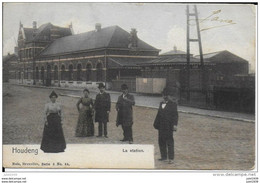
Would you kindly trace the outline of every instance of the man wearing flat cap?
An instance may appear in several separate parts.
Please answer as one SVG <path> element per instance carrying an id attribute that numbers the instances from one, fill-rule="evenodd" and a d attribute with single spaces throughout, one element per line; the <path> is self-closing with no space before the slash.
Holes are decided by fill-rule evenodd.
<path id="1" fill-rule="evenodd" d="M 121 87 L 122 93 L 118 98 L 118 100 L 116 104 L 117 116 L 116 126 L 122 125 L 120 126 L 122 126 L 124 138 L 120 141 L 129 141 L 130 144 L 134 143 L 133 142 L 132 130 L 133 120 L 133 110 L 132 106 L 136 104 L 135 103 L 134 96 L 128 93 L 128 88 L 126 84 L 122 84 Z"/>
<path id="2" fill-rule="evenodd" d="M 96 96 L 94 107 L 95 109 L 95 122 L 98 122 L 98 136 L 96 137 L 102 137 L 103 133 L 103 129 L 104 131 L 104 135 L 107 139 L 108 138 L 107 133 L 107 122 L 109 122 L 109 116 L 111 105 L 111 103 L 110 94 L 105 92 L 105 86 L 103 83 L 99 83 L 99 85 L 98 87 L 100 91 Z"/>
<path id="3" fill-rule="evenodd" d="M 154 122 L 154 128 L 158 130 L 158 134 L 159 138 L 158 138 L 161 157 L 158 161 L 167 161 L 167 157 L 168 158 L 168 162 L 169 164 L 173 163 L 174 155 L 174 145 L 173 132 L 178 130 L 177 129 L 178 119 L 177 104 L 176 100 L 177 90 L 176 88 L 165 88 L 162 93 L 163 97 L 163 102 L 161 102 L 158 111 L 157 115 Z"/>

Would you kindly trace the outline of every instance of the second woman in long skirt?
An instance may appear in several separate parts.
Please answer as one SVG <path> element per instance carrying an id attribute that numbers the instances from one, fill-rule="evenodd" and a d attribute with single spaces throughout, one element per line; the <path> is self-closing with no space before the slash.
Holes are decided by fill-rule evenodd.
<path id="1" fill-rule="evenodd" d="M 77 108 L 79 112 L 78 123 L 77 122 L 76 133 L 76 137 L 83 137 L 94 136 L 94 125 L 92 115 L 93 117 L 93 101 L 89 96 L 89 91 L 88 89 L 84 89 L 83 94 L 84 92 L 84 97 L 81 97 L 77 103 Z M 80 109 L 80 105 L 81 103 L 81 107 Z"/>

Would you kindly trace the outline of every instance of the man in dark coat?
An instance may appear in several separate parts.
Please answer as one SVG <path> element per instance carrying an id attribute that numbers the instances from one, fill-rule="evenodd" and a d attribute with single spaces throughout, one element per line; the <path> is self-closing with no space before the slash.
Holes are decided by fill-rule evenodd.
<path id="1" fill-rule="evenodd" d="M 132 130 L 133 120 L 133 111 L 132 106 L 136 104 L 135 103 L 134 96 L 129 94 L 128 92 L 128 88 L 126 84 L 122 84 L 121 88 L 122 92 L 122 95 L 119 96 L 116 104 L 117 116 L 117 120 L 116 124 L 117 126 L 122 125 L 123 132 L 124 138 L 120 141 L 129 141 L 130 144 L 134 143 L 133 142 Z"/>
<path id="2" fill-rule="evenodd" d="M 96 137 L 102 137 L 103 133 L 103 128 L 104 130 L 104 135 L 107 139 L 108 138 L 107 133 L 107 122 L 109 122 L 109 116 L 111 105 L 111 103 L 110 94 L 105 92 L 105 85 L 102 83 L 100 83 L 98 87 L 100 91 L 96 96 L 94 107 L 95 109 L 95 122 L 98 122 L 98 136 Z"/>
<path id="3" fill-rule="evenodd" d="M 167 161 L 167 149 L 168 151 L 168 161 L 170 164 L 173 163 L 174 155 L 174 146 L 173 131 L 177 131 L 178 117 L 177 107 L 176 96 L 175 98 L 176 91 L 173 89 L 169 88 L 165 88 L 163 91 L 163 97 L 164 101 L 160 103 L 160 104 L 157 115 L 154 122 L 154 128 L 158 130 L 159 134 L 158 133 L 159 138 L 158 138 L 161 156 L 160 162 L 161 161 Z"/>

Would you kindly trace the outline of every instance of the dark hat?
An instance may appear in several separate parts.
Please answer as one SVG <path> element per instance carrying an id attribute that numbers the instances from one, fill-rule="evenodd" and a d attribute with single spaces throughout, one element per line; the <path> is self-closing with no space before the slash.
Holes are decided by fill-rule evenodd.
<path id="1" fill-rule="evenodd" d="M 167 95 L 168 91 L 167 92 L 167 88 L 164 88 L 162 92 L 162 95 Z"/>
<path id="2" fill-rule="evenodd" d="M 52 91 L 50 95 L 49 94 L 49 98 L 52 98 L 54 95 L 57 99 L 58 97 L 58 96 L 55 91 Z"/>
<path id="3" fill-rule="evenodd" d="M 105 88 L 105 85 L 103 83 L 99 83 L 98 89 L 99 88 Z"/>
<path id="4" fill-rule="evenodd" d="M 86 87 L 83 91 L 83 92 L 88 91 L 86 92 L 90 93 L 88 89 Z"/>
<path id="5" fill-rule="evenodd" d="M 168 87 L 164 88 L 162 93 L 163 95 L 176 96 L 177 94 L 177 88 L 175 87 Z"/>
<path id="6" fill-rule="evenodd" d="M 128 89 L 128 86 L 126 84 L 122 84 L 121 87 L 122 90 L 124 90 Z"/>

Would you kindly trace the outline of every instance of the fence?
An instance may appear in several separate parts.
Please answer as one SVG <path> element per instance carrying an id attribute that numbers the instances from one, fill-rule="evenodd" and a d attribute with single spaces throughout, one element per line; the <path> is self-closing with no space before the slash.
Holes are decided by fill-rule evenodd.
<path id="1" fill-rule="evenodd" d="M 122 84 L 126 84 L 128 87 L 128 91 L 131 92 L 136 92 L 136 78 L 122 78 L 119 80 L 112 80 L 111 85 L 111 90 L 117 91 L 121 91 L 121 86 Z"/>
<path id="2" fill-rule="evenodd" d="M 179 104 L 184 105 L 196 107 L 208 109 L 212 109 L 224 111 L 237 112 L 254 113 L 255 111 L 255 92 L 253 88 L 235 88 L 219 87 L 215 87 L 210 90 L 204 91 L 204 92 L 200 90 L 190 90 L 190 98 L 189 102 L 187 99 L 188 91 L 184 90 L 180 90 L 180 97 Z"/>

